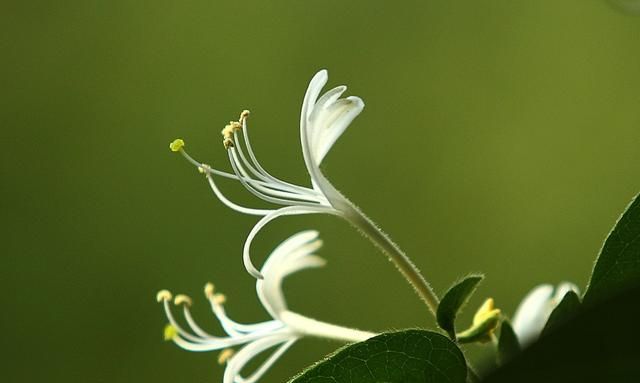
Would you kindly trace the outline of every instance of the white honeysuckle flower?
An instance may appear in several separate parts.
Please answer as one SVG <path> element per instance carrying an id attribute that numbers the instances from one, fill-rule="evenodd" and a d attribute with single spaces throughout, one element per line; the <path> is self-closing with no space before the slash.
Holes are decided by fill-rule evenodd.
<path id="1" fill-rule="evenodd" d="M 182 139 L 176 139 L 169 145 L 172 151 L 179 152 L 205 175 L 214 194 L 227 206 L 239 212 L 262 217 L 248 234 L 243 250 L 243 262 L 248 272 L 258 279 L 263 277 L 253 264 L 250 255 L 251 244 L 258 232 L 269 222 L 280 216 L 325 213 L 340 216 L 357 228 L 386 254 L 390 257 L 404 276 L 413 286 L 435 315 L 438 299 L 430 286 L 415 266 L 397 245 L 325 178 L 319 167 L 327 153 L 353 120 L 364 109 L 364 103 L 360 98 L 353 96 L 341 98 L 347 86 L 338 86 L 320 95 L 328 79 L 327 70 L 321 70 L 312 79 L 304 97 L 300 120 L 300 135 L 304 161 L 310 177 L 310 186 L 300 186 L 282 180 L 272 175 L 261 166 L 254 153 L 249 137 L 247 120 L 249 115 L 248 110 L 241 113 L 239 121 L 231 121 L 222 131 L 224 146 L 227 150 L 233 174 L 215 169 L 192 158 L 184 149 L 185 144 Z M 237 180 L 252 194 L 274 206 L 270 208 L 245 207 L 232 201 L 221 192 L 213 178 L 218 176 Z"/>
<path id="2" fill-rule="evenodd" d="M 180 152 L 201 171 L 205 174 L 214 193 L 222 202 L 231 208 L 242 213 L 263 216 L 248 235 L 243 256 L 246 268 L 253 275 L 259 278 L 260 274 L 251 261 L 249 253 L 251 242 L 260 230 L 270 221 L 280 216 L 289 215 L 323 213 L 342 215 L 344 202 L 334 200 L 345 198 L 333 192 L 334 188 L 326 188 L 328 183 L 320 173 L 319 166 L 326 154 L 355 117 L 364 109 L 364 102 L 357 97 L 340 98 L 347 86 L 339 86 L 328 91 L 322 97 L 318 97 L 328 78 L 327 71 L 322 70 L 313 77 L 304 99 L 301 118 L 301 136 L 304 159 L 311 178 L 311 187 L 295 185 L 274 177 L 261 166 L 254 153 L 250 142 L 247 121 L 249 114 L 248 110 L 242 113 L 238 122 L 231 121 L 222 132 L 224 138 L 223 143 L 227 151 L 234 174 L 219 171 L 197 161 L 190 157 L 183 148 L 185 141 L 177 140 L 172 143 L 171 149 Z M 214 180 L 214 176 L 221 176 L 238 180 L 245 188 L 257 197 L 278 207 L 267 209 L 245 207 L 231 201 L 220 191 Z"/>
<path id="3" fill-rule="evenodd" d="M 209 301 L 213 312 L 227 336 L 211 335 L 196 323 L 190 312 L 192 301 L 188 296 L 180 294 L 174 297 L 168 290 L 161 290 L 157 296 L 158 301 L 163 303 L 169 323 L 165 329 L 165 339 L 170 340 L 182 348 L 192 351 L 221 351 L 218 361 L 226 364 L 223 383 L 251 383 L 257 381 L 296 340 L 306 336 L 319 337 L 349 342 L 356 342 L 368 339 L 376 334 L 338 326 L 318 321 L 289 311 L 282 290 L 282 282 L 285 277 L 302 269 L 324 266 L 325 261 L 313 253 L 323 245 L 316 231 L 303 231 L 282 242 L 271 254 L 266 261 L 261 271 L 264 278 L 256 280 L 256 289 L 259 300 L 273 319 L 253 324 L 242 324 L 234 321 L 228 317 L 223 305 L 226 299 L 224 295 L 214 292 L 214 287 L 209 282 L 205 287 L 205 295 Z M 270 356 L 246 378 L 241 375 L 242 368 L 256 356 L 270 349 L 274 349 Z M 182 307 L 186 327 L 178 323 L 171 309 L 172 298 L 175 305 Z M 234 353 L 232 349 L 239 347 L 238 351 Z"/>
<path id="4" fill-rule="evenodd" d="M 516 334 L 521 345 L 526 346 L 537 340 L 545 326 L 552 312 L 562 300 L 567 292 L 572 291 L 579 293 L 577 286 L 568 282 L 564 282 L 555 287 L 550 284 L 541 284 L 528 293 L 519 305 L 513 318 L 513 329 Z"/>

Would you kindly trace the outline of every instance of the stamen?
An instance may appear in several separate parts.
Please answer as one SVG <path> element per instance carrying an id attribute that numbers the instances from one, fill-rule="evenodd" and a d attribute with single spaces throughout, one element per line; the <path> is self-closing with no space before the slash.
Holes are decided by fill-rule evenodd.
<path id="1" fill-rule="evenodd" d="M 169 321 L 170 325 L 175 329 L 179 336 L 173 340 L 177 342 L 182 337 L 189 341 L 198 344 L 208 344 L 212 342 L 216 342 L 223 338 L 215 337 L 211 337 L 207 339 L 202 338 L 194 335 L 188 332 L 181 327 L 176 320 L 172 312 L 169 304 L 171 298 L 167 299 L 162 299 L 166 317 Z M 162 298 L 167 297 L 162 290 L 163 295 Z M 185 307 L 185 312 L 188 312 L 186 304 Z M 191 325 L 190 321 L 188 325 Z M 160 292 L 158 295 L 160 296 Z"/>
<path id="2" fill-rule="evenodd" d="M 182 294 L 180 294 L 175 297 L 174 302 L 175 305 L 181 305 L 183 304 L 190 307 L 192 305 L 192 301 L 190 297 L 186 295 Z"/>
<path id="3" fill-rule="evenodd" d="M 223 305 L 227 298 L 222 294 L 214 294 L 214 285 L 208 282 L 205 286 L 205 294 L 210 302 L 212 311 L 226 332 L 231 336 L 239 336 L 243 334 L 257 332 L 267 332 L 276 330 L 283 327 L 282 323 L 276 320 L 269 321 L 255 324 L 242 324 L 234 321 L 227 316 Z"/>
<path id="4" fill-rule="evenodd" d="M 248 117 L 250 115 L 250 111 L 248 110 L 243 110 L 240 115 L 239 122 L 240 124 L 244 124 L 245 121 Z"/>
<path id="5" fill-rule="evenodd" d="M 243 177 L 253 188 L 266 194 L 271 196 L 284 198 L 288 200 L 298 200 L 308 202 L 323 204 L 324 197 L 319 193 L 316 190 L 289 184 L 285 182 L 270 176 L 265 172 L 255 168 L 252 164 L 245 156 L 241 146 L 239 144 L 234 147 L 233 153 L 234 159 L 237 164 L 241 174 L 238 174 L 239 177 Z M 254 181 L 244 169 L 245 166 L 251 173 L 262 181 Z M 239 143 L 238 132 L 234 133 L 234 139 Z M 249 179 L 255 182 L 250 182 Z"/>
<path id="6" fill-rule="evenodd" d="M 204 290 L 205 295 L 207 298 L 211 298 L 213 296 L 214 292 L 214 285 L 211 283 L 209 282 L 205 285 Z"/>
<path id="7" fill-rule="evenodd" d="M 203 338 L 213 339 L 217 339 L 221 337 L 219 337 L 212 335 L 205 331 L 197 324 L 193 318 L 189 309 L 190 305 L 184 304 L 183 307 L 183 313 L 186 320 L 189 325 L 194 332 L 199 336 Z M 176 301 L 178 300 L 176 297 Z"/>
<path id="8" fill-rule="evenodd" d="M 242 125 L 238 122 L 234 121 L 229 121 L 231 122 L 227 125 L 226 125 L 224 129 L 222 129 L 221 133 L 223 136 L 223 144 L 226 150 L 227 149 L 234 147 L 233 136 L 235 131 L 241 129 Z"/>
<path id="9" fill-rule="evenodd" d="M 169 147 L 172 152 L 178 152 L 185 146 L 185 142 L 181 139 L 177 138 L 179 139 L 176 139 L 170 143 Z"/>
<path id="10" fill-rule="evenodd" d="M 234 349 L 228 348 L 223 350 L 222 350 L 219 355 L 217 360 L 218 364 L 222 365 L 226 363 L 235 353 Z"/>
<path id="11" fill-rule="evenodd" d="M 226 297 L 224 294 L 219 293 L 212 295 L 212 300 L 215 304 L 220 305 L 224 304 L 225 303 L 227 298 Z"/>
<path id="12" fill-rule="evenodd" d="M 244 142 L 247 148 L 247 151 L 252 162 L 259 173 L 266 177 L 265 181 L 272 181 L 268 184 L 272 183 L 278 185 L 281 190 L 295 192 L 299 192 L 303 194 L 320 194 L 315 190 L 285 182 L 273 176 L 263 168 L 256 158 L 251 145 L 249 137 L 247 119 L 248 113 L 242 118 L 246 111 L 244 111 L 241 115 L 242 133 Z M 235 138 L 238 139 L 236 134 Z"/>
<path id="13" fill-rule="evenodd" d="M 163 289 L 158 292 L 156 297 L 157 301 L 158 302 L 169 301 L 172 299 L 172 295 L 169 290 Z"/>
<path id="14" fill-rule="evenodd" d="M 211 188 L 218 199 L 224 204 L 232 209 L 245 214 L 263 216 L 269 213 L 274 210 L 268 209 L 257 209 L 245 207 L 234 203 L 224 196 L 215 183 L 209 169 L 211 169 L 208 165 L 202 164 L 204 171 Z"/>
<path id="15" fill-rule="evenodd" d="M 305 206 L 320 206 L 320 203 L 314 199 L 309 200 L 307 196 L 302 195 L 300 196 L 295 196 L 301 201 L 296 201 L 274 197 L 266 194 L 260 191 L 254 186 L 249 184 L 246 180 L 246 178 L 250 178 L 240 163 L 235 149 L 228 150 L 230 162 L 234 171 L 239 178 L 239 180 L 246 189 L 257 197 L 265 201 L 275 204 L 289 206 L 295 205 L 298 206 L 302 205 Z M 272 192 L 271 194 L 276 194 L 276 192 Z"/>

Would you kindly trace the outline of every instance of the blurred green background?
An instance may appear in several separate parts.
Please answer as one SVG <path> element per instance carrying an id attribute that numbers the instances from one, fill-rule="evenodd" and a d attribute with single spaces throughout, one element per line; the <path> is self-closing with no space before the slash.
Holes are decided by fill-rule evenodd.
<path id="1" fill-rule="evenodd" d="M 440 293 L 467 272 L 482 271 L 488 276 L 462 319 L 467 321 L 483 298 L 491 295 L 505 312 L 512 313 L 520 298 L 537 283 L 570 280 L 584 287 L 602 240 L 632 196 L 640 189 L 640 18 L 619 12 L 603 1 L 332 1 L 279 1 L 132 2 L 128 1 L 2 2 L 1 8 L 2 244 L 2 380 L 6 382 L 221 382 L 222 372 L 213 353 L 191 354 L 161 340 L 165 317 L 154 296 L 161 287 L 193 296 L 195 314 L 214 329 L 201 288 L 211 280 L 228 296 L 227 310 L 235 319 L 250 322 L 269 318 L 255 298 L 254 281 L 242 267 L 240 253 L 244 238 L 256 219 L 227 209 L 213 197 L 201 175 L 166 147 L 174 137 L 184 137 L 193 156 L 228 170 L 218 131 L 244 108 L 251 109 L 254 146 L 263 164 L 275 175 L 300 183 L 308 182 L 299 147 L 298 124 L 302 96 L 313 73 L 327 67 L 331 86 L 347 83 L 350 94 L 362 96 L 367 106 L 327 157 L 323 166 L 328 177 L 402 246 Z M 425 307 L 382 255 L 344 222 L 330 216 L 285 217 L 264 229 L 253 248 L 259 263 L 277 243 L 297 230 L 318 228 L 326 242 L 321 254 L 329 261 L 326 269 L 305 272 L 288 280 L 285 290 L 291 309 L 324 320 L 371 330 L 434 325 Z M 293 347 L 262 381 L 279 383 L 339 345 L 305 338 Z M 224 182 L 221 186 L 239 201 L 251 201 L 238 185 Z M 472 353 L 480 358 L 483 347 L 475 347 Z"/>

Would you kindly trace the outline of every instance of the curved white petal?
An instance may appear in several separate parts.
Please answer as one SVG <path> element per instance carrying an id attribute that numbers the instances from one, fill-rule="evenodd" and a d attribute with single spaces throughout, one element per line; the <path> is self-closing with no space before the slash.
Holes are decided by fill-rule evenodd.
<path id="1" fill-rule="evenodd" d="M 298 249 L 306 244 L 318 239 L 319 235 L 318 231 L 314 230 L 304 230 L 306 231 L 299 232 L 291 236 L 282 242 L 271 252 L 262 269 L 263 275 L 267 270 L 273 266 L 270 265 L 280 263 L 285 258 L 293 252 L 297 251 Z"/>
<path id="2" fill-rule="evenodd" d="M 304 99 L 301 115 L 301 138 L 304 156 L 308 167 L 318 167 L 325 156 L 336 141 L 352 121 L 364 109 L 364 102 L 358 97 L 339 98 L 346 89 L 343 85 L 332 89 L 318 99 L 322 87 L 326 84 L 328 76 L 325 69 L 316 74 L 310 83 Z M 310 171 L 312 177 L 315 175 Z"/>
<path id="3" fill-rule="evenodd" d="M 556 289 L 554 294 L 553 301 L 553 307 L 557 306 L 568 292 L 571 291 L 576 292 L 574 293 L 579 294 L 579 290 L 577 286 L 574 284 L 570 282 L 562 282 Z"/>
<path id="4" fill-rule="evenodd" d="M 551 314 L 564 297 L 569 291 L 573 291 L 579 294 L 579 290 L 575 284 L 568 282 L 563 282 L 555 288 L 552 285 L 546 284 L 541 285 L 533 289 L 523 300 L 516 311 L 513 321 L 513 328 L 521 344 L 525 346 L 531 343 L 537 339 L 544 328 Z"/>
<path id="5" fill-rule="evenodd" d="M 341 99 L 326 107 L 318 111 L 318 116 L 312 116 L 309 125 L 313 127 L 314 131 L 314 138 L 310 143 L 313 157 L 315 162 L 319 165 L 333 145 L 346 129 L 349 125 L 360 113 L 364 107 L 364 102 L 358 97 L 351 96 L 345 99 Z"/>
<path id="6" fill-rule="evenodd" d="M 513 328 L 521 344 L 525 346 L 529 344 L 537 338 L 542 330 L 550 314 L 549 303 L 553 295 L 554 289 L 552 285 L 548 284 L 544 284 L 536 287 L 525 297 L 518 307 L 513 318 Z"/>
<path id="7" fill-rule="evenodd" d="M 303 249 L 318 238 L 318 232 L 314 230 L 307 230 L 293 235 L 284 241 L 274 249 L 265 262 L 261 270 L 263 279 L 259 279 L 256 283 L 256 288 L 258 296 L 262 304 L 272 317 L 278 318 L 278 313 L 286 309 L 286 302 L 283 296 L 281 286 L 283 278 L 286 276 L 282 271 L 292 253 L 296 253 Z"/>
<path id="8" fill-rule="evenodd" d="M 250 249 L 252 242 L 255 237 L 264 226 L 273 220 L 281 216 L 308 214 L 317 214 L 322 213 L 339 215 L 340 213 L 334 209 L 326 207 L 294 206 L 288 206 L 274 211 L 266 215 L 256 223 L 248 235 L 243 248 L 243 260 L 246 270 L 256 278 L 261 279 L 264 277 L 253 264 L 250 255 Z"/>
<path id="9" fill-rule="evenodd" d="M 229 360 L 224 374 L 223 383 L 233 383 L 240 375 L 242 368 L 253 358 L 262 352 L 277 345 L 291 340 L 295 340 L 291 334 L 281 334 L 260 339 L 248 344 L 243 348 Z M 262 371 L 263 374 L 266 371 Z"/>
<path id="10" fill-rule="evenodd" d="M 312 254 L 321 247 L 322 243 L 317 237 L 317 232 L 313 231 L 307 231 L 296 234 L 288 239 L 270 255 L 262 269 L 262 275 L 265 277 L 256 282 L 256 288 L 258 296 L 263 306 L 269 313 L 273 317 L 279 319 L 281 312 L 287 310 L 286 302 L 282 290 L 282 282 L 285 277 L 291 274 L 306 268 L 319 267 L 324 266 L 326 262 L 322 258 Z"/>
<path id="11" fill-rule="evenodd" d="M 239 383 L 254 383 L 262 377 L 268 370 L 297 340 L 297 338 L 289 340 L 282 344 L 265 360 L 261 366 L 256 369 L 249 377 L 243 378 L 238 374 L 234 382 Z"/>

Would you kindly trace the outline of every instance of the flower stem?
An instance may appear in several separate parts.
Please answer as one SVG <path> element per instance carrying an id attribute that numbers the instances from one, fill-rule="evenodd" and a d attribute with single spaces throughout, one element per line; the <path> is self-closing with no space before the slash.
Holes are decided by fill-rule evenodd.
<path id="1" fill-rule="evenodd" d="M 384 252 L 396 266 L 403 276 L 413 287 L 435 317 L 439 303 L 439 299 L 430 285 L 406 254 L 392 241 L 390 237 L 386 234 L 369 218 L 356 206 L 337 190 L 322 174 L 319 169 L 308 165 L 308 169 L 315 183 L 326 197 L 332 206 L 345 219 L 364 234 L 367 238 Z"/>
<path id="2" fill-rule="evenodd" d="M 412 285 L 416 292 L 425 303 L 435 317 L 437 308 L 439 304 L 439 300 L 433 289 L 414 263 L 410 259 L 389 236 L 385 233 L 370 219 L 360 210 L 348 201 L 350 207 L 349 211 L 345 213 L 345 217 L 348 221 L 362 232 L 369 240 L 377 246 L 388 256 L 408 282 Z"/>
<path id="3" fill-rule="evenodd" d="M 288 311 L 284 311 L 279 314 L 280 320 L 297 333 L 311 336 L 349 342 L 361 342 L 379 334 L 377 334 L 335 325 L 310 318 Z"/>

